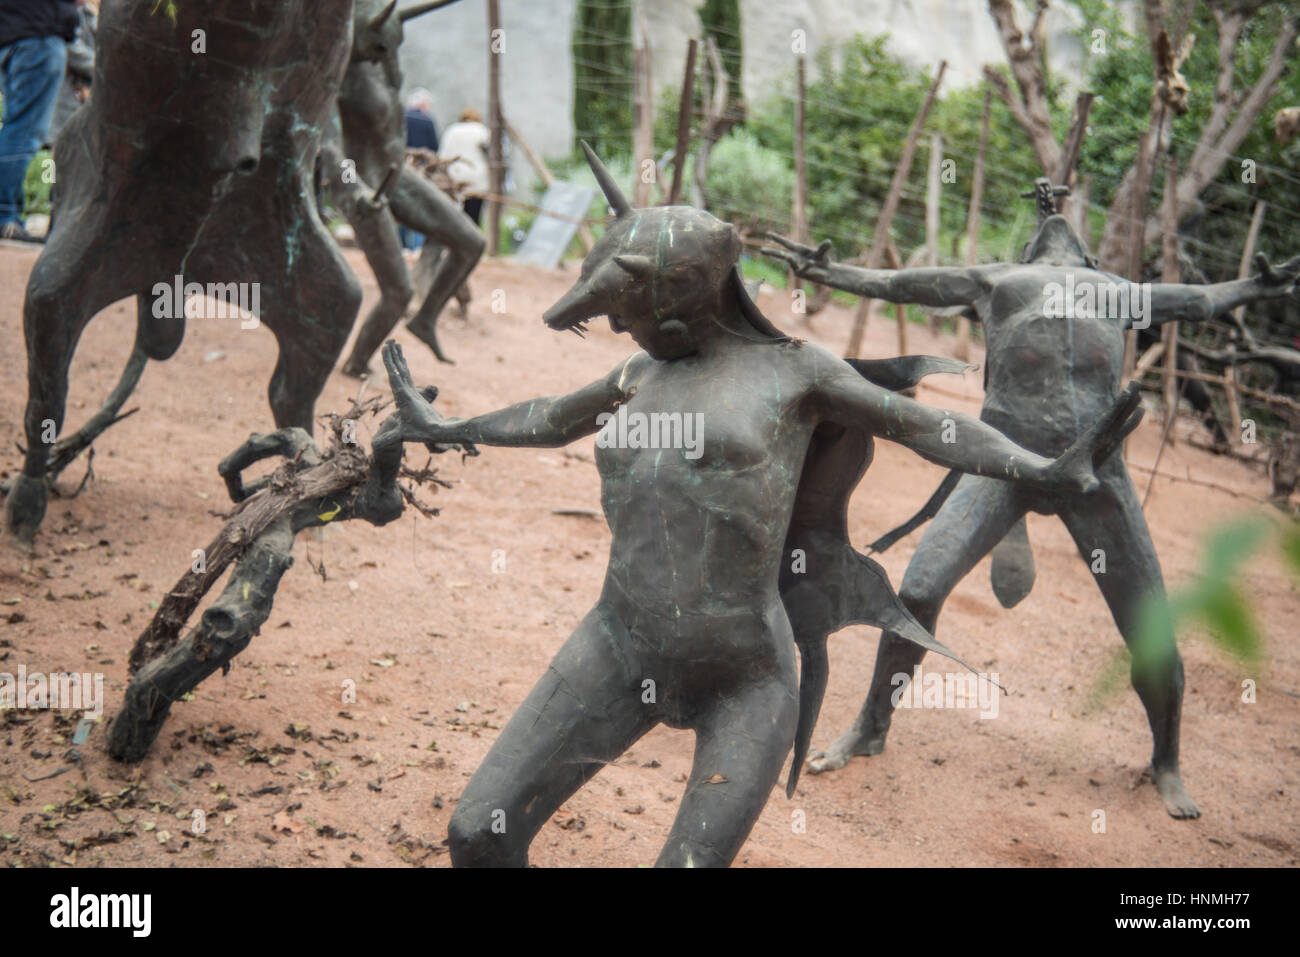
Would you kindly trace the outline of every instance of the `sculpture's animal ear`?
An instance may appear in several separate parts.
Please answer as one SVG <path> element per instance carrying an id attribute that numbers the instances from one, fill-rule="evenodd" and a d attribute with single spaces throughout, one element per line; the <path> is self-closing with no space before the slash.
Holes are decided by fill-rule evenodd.
<path id="1" fill-rule="evenodd" d="M 393 13 L 397 6 L 398 0 L 390 0 L 392 1 L 379 12 L 370 22 L 369 28 L 377 31 L 381 29 L 388 19 Z"/>
<path id="2" fill-rule="evenodd" d="M 600 159 L 586 141 L 580 142 L 590 166 L 611 209 L 618 218 L 631 211 L 632 207 L 615 182 L 611 174 Z"/>
<path id="3" fill-rule="evenodd" d="M 613 261 L 626 272 L 634 278 L 642 280 L 648 280 L 656 274 L 656 267 L 653 261 L 648 257 L 643 255 L 621 254 L 613 256 Z"/>

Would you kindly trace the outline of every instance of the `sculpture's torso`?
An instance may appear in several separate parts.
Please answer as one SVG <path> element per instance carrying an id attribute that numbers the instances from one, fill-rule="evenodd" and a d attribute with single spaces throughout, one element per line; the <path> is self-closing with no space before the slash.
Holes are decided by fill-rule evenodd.
<path id="1" fill-rule="evenodd" d="M 982 320 L 987 336 L 987 367 L 986 396 L 981 417 L 1027 448 L 1044 455 L 1059 455 L 1111 405 L 1120 387 L 1124 341 L 1122 319 L 1107 316 L 1059 318 L 1048 314 L 1048 283 L 1067 284 L 1067 274 L 1073 274 L 1073 285 L 1115 283 L 1115 277 L 1084 267 L 1030 264 L 1011 267 L 995 276 Z"/>
<path id="2" fill-rule="evenodd" d="M 406 138 L 405 117 L 400 98 L 401 76 L 394 57 L 390 63 L 354 61 L 348 64 L 339 96 L 339 113 L 344 147 L 347 157 L 354 160 L 361 179 L 377 189 L 390 166 L 404 163 Z"/>
<path id="3" fill-rule="evenodd" d="M 662 657 L 683 663 L 789 654 L 790 638 L 777 590 L 777 574 L 804 458 L 816 420 L 805 401 L 810 379 L 797 347 L 743 343 L 718 355 L 690 357 L 669 362 L 646 361 L 624 410 L 625 424 L 613 418 L 598 438 L 596 458 L 602 481 L 602 502 L 613 536 L 604 600 L 627 625 L 636 643 Z M 661 413 L 676 413 L 703 426 L 689 433 L 696 443 L 690 448 L 617 448 L 620 427 L 632 445 L 634 424 Z"/>

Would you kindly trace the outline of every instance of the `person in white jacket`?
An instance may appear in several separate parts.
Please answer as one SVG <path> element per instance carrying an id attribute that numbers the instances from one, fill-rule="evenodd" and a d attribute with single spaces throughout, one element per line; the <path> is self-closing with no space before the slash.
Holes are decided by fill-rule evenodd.
<path id="1" fill-rule="evenodd" d="M 478 110 L 471 107 L 462 112 L 458 122 L 451 124 L 444 132 L 440 140 L 439 155 L 443 160 L 454 160 L 448 168 L 447 173 L 466 195 L 461 206 L 476 224 L 480 224 L 484 198 L 490 190 L 489 158 L 488 153 L 491 135 Z"/>

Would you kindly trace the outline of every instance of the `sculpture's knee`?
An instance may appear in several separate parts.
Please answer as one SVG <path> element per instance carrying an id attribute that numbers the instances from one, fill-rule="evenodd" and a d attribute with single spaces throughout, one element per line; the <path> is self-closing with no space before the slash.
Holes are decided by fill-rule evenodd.
<path id="1" fill-rule="evenodd" d="M 928 627 L 932 627 L 937 616 L 945 596 L 938 588 L 923 575 L 914 575 L 909 572 L 905 575 L 899 591 L 899 596 L 905 606 L 920 621 Z"/>
<path id="2" fill-rule="evenodd" d="M 449 821 L 448 842 L 452 865 L 456 867 L 486 867 L 527 866 L 527 842 L 516 839 L 509 831 L 509 822 L 503 809 L 492 809 L 482 805 L 468 804 L 464 797 Z"/>

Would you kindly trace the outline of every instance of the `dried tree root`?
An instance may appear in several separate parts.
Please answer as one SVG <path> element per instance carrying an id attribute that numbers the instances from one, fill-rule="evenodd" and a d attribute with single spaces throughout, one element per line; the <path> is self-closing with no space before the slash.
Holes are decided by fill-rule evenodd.
<path id="1" fill-rule="evenodd" d="M 397 485 L 399 475 L 421 484 L 446 484 L 427 466 L 415 472 L 401 467 L 401 447 L 367 456 L 356 444 L 343 441 L 359 413 L 377 411 L 379 400 L 370 400 L 343 417 L 330 416 L 335 441 L 323 455 L 301 428 L 254 435 L 218 466 L 237 507 L 198 563 L 172 588 L 134 646 L 130 658 L 131 679 L 121 708 L 108 729 L 108 751 L 117 761 L 142 761 L 161 728 L 173 703 L 218 669 L 228 670 L 231 659 L 244 649 L 268 618 L 280 579 L 292 564 L 292 546 L 298 531 L 356 517 L 378 526 L 396 520 L 407 500 L 428 516 L 437 512 L 416 501 L 413 490 Z M 183 640 L 179 640 L 180 631 L 204 596 L 232 562 L 235 567 L 224 590 Z M 288 459 L 270 475 L 245 487 L 241 472 L 256 462 L 275 455 Z"/>
<path id="2" fill-rule="evenodd" d="M 280 578 L 293 562 L 291 555 L 294 535 L 289 514 L 280 514 L 244 553 L 219 599 L 203 613 L 200 624 L 162 657 L 153 658 L 136 673 L 126 690 L 124 703 L 108 729 L 108 751 L 116 760 L 131 762 L 143 760 L 165 721 L 172 704 L 219 668 L 228 670 L 230 660 L 247 646 L 269 615 Z"/>

